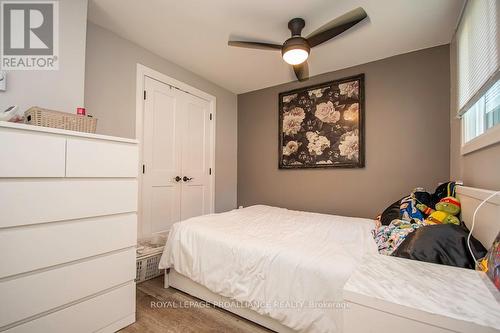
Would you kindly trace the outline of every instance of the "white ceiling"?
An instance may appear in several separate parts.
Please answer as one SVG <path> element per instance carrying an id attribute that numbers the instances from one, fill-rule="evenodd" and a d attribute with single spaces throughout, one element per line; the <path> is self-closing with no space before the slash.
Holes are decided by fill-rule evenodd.
<path id="1" fill-rule="evenodd" d="M 251 40 L 281 43 L 289 37 L 287 22 L 293 17 L 302 17 L 306 20 L 303 36 L 336 17 L 359 6 L 364 8 L 369 18 L 344 34 L 313 49 L 308 62 L 311 76 L 425 48 L 449 43 L 465 0 L 239 0 L 150 0 L 146 1 L 128 0 L 89 0 L 89 20 L 235 93 L 242 93 L 295 80 L 292 70 L 282 59 L 279 52 L 227 47 L 229 37 Z"/>

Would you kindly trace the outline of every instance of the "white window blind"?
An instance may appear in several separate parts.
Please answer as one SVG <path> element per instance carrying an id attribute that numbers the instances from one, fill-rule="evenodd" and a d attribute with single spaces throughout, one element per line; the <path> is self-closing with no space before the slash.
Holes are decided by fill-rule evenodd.
<path id="1" fill-rule="evenodd" d="M 458 105 L 458 115 L 461 116 L 499 79 L 500 24 L 499 14 L 500 8 L 500 0 L 468 0 L 460 23 L 458 27 L 456 37 L 457 43 Z"/>

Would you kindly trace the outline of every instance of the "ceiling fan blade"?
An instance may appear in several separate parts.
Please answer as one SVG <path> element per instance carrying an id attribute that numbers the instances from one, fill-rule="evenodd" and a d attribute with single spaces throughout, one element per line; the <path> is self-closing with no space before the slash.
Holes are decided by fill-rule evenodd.
<path id="1" fill-rule="evenodd" d="M 304 62 L 298 65 L 294 65 L 292 66 L 296 76 L 299 81 L 305 81 L 309 79 L 309 70 L 307 61 L 304 61 Z"/>
<path id="2" fill-rule="evenodd" d="M 269 50 L 281 51 L 282 45 L 267 43 L 259 42 L 239 41 L 228 41 L 228 46 L 240 47 L 256 49 Z"/>
<path id="3" fill-rule="evenodd" d="M 359 7 L 353 10 L 338 17 L 326 24 L 321 27 L 306 37 L 311 47 L 313 47 L 325 42 L 349 29 L 367 17 L 367 15 L 363 8 Z"/>

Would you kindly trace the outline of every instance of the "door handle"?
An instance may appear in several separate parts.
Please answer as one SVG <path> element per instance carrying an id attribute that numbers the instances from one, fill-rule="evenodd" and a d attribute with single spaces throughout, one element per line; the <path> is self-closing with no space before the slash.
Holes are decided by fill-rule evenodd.
<path id="1" fill-rule="evenodd" d="M 173 179 L 177 182 L 179 182 L 183 179 L 179 176 L 177 176 Z"/>
<path id="2" fill-rule="evenodd" d="M 190 178 L 186 176 L 185 176 L 181 179 L 185 182 L 187 182 L 193 179 L 194 178 Z"/>

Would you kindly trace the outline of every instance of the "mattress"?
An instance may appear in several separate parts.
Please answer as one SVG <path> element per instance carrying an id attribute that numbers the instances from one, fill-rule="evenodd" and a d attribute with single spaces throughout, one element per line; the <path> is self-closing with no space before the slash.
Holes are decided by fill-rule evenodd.
<path id="1" fill-rule="evenodd" d="M 373 220 L 296 211 L 260 205 L 218 214 L 213 214 L 193 218 L 174 224 L 168 238 L 160 263 L 160 268 L 173 268 L 179 273 L 204 286 L 213 292 L 242 303 L 259 313 L 275 319 L 284 325 L 300 332 L 340 332 L 342 325 L 342 288 L 364 254 L 378 252 L 372 234 L 375 224 Z"/>

